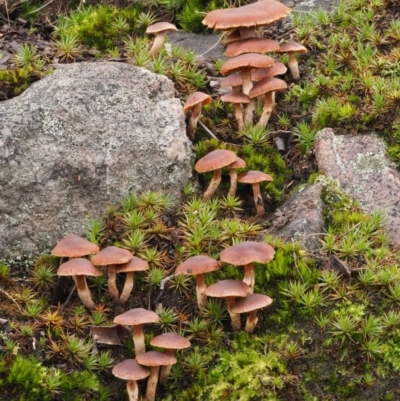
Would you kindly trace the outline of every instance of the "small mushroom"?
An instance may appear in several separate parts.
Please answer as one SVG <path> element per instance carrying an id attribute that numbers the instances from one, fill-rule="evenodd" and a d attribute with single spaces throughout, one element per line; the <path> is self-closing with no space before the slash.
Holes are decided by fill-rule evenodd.
<path id="1" fill-rule="evenodd" d="M 296 57 L 297 53 L 307 53 L 307 49 L 303 46 L 296 42 L 292 41 L 282 44 L 280 47 L 279 53 L 287 53 L 289 57 L 289 59 L 288 66 L 292 76 L 293 80 L 297 81 L 298 80 L 300 79 L 300 74 L 298 66 L 298 62 Z"/>
<path id="2" fill-rule="evenodd" d="M 150 371 L 144 367 L 138 364 L 135 359 L 128 359 L 119 363 L 113 367 L 112 372 L 114 376 L 127 381 L 127 390 L 129 401 L 139 401 L 139 389 L 137 384 L 137 380 L 144 379 L 150 375 Z"/>
<path id="3" fill-rule="evenodd" d="M 260 171 L 251 170 L 246 172 L 239 175 L 237 179 L 239 183 L 244 183 L 251 184 L 253 189 L 253 194 L 254 200 L 256 207 L 257 212 L 256 217 L 260 217 L 264 215 L 265 211 L 261 194 L 260 187 L 260 183 L 264 181 L 270 182 L 274 179 L 269 175 Z"/>
<path id="4" fill-rule="evenodd" d="M 159 22 L 149 26 L 146 31 L 146 33 L 151 34 L 156 34 L 153 44 L 150 50 L 150 54 L 154 57 L 157 56 L 164 44 L 166 32 L 176 31 L 178 30 L 175 25 L 167 22 Z"/>
<path id="5" fill-rule="evenodd" d="M 59 257 L 66 257 L 70 259 L 77 258 L 92 254 L 96 254 L 100 251 L 99 246 L 83 238 L 73 234 L 65 237 L 60 241 L 56 245 L 52 250 L 51 255 Z"/>
<path id="6" fill-rule="evenodd" d="M 145 342 L 143 330 L 142 325 L 148 323 L 154 323 L 158 322 L 160 318 L 158 314 L 152 311 L 141 308 L 135 308 L 115 317 L 113 321 L 116 323 L 123 325 L 129 325 L 133 326 L 133 341 L 135 349 L 135 355 L 137 356 L 145 352 Z"/>
<path id="7" fill-rule="evenodd" d="M 240 314 L 245 313 L 249 313 L 244 330 L 249 333 L 252 333 L 258 321 L 257 312 L 260 309 L 270 305 L 273 301 L 269 296 L 262 294 L 250 294 L 246 298 L 240 299 L 232 308 L 232 312 Z"/>
<path id="8" fill-rule="evenodd" d="M 217 189 L 221 181 L 221 176 L 222 168 L 228 166 L 238 159 L 237 155 L 233 152 L 228 150 L 220 149 L 212 151 L 197 161 L 195 165 L 195 170 L 199 173 L 203 173 L 213 171 L 213 176 L 206 191 L 204 192 L 203 197 L 204 200 L 207 200 L 211 198 Z"/>
<path id="9" fill-rule="evenodd" d="M 82 258 L 74 258 L 62 264 L 61 264 L 57 271 L 57 275 L 62 276 L 73 276 L 76 284 L 78 295 L 82 302 L 87 308 L 92 309 L 94 308 L 94 303 L 92 299 L 91 294 L 86 281 L 86 276 L 100 276 L 103 274 L 101 270 L 94 266 L 91 262 L 86 259 Z"/>
<path id="10" fill-rule="evenodd" d="M 230 178 L 230 187 L 228 193 L 228 195 L 234 196 L 236 195 L 237 187 L 237 169 L 241 168 L 245 168 L 247 166 L 245 161 L 239 157 L 238 158 L 235 162 L 234 162 L 228 166 L 229 170 Z"/>
<path id="11" fill-rule="evenodd" d="M 190 94 L 187 99 L 183 109 L 185 114 L 192 112 L 187 126 L 187 136 L 193 141 L 195 138 L 195 133 L 198 121 L 202 110 L 202 106 L 211 103 L 212 99 L 210 96 L 202 92 L 195 92 Z"/>
<path id="12" fill-rule="evenodd" d="M 243 117 L 242 104 L 247 104 L 251 102 L 250 97 L 238 91 L 233 91 L 231 92 L 221 96 L 221 100 L 222 102 L 226 102 L 233 103 L 234 105 L 234 110 L 235 118 L 237 122 L 239 131 L 243 130 L 245 126 Z"/>

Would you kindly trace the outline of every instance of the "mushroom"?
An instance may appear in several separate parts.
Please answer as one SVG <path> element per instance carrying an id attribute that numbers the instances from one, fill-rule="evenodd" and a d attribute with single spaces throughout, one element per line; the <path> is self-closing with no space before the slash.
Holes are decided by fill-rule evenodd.
<path id="1" fill-rule="evenodd" d="M 153 337 L 150 341 L 150 345 L 160 348 L 164 348 L 167 355 L 174 356 L 174 350 L 184 349 L 190 347 L 191 345 L 190 341 L 186 338 L 175 333 L 169 332 L 171 333 L 164 333 L 160 335 Z M 159 380 L 161 384 L 165 385 L 167 381 L 171 371 L 172 365 L 166 365 L 161 368 L 160 376 Z"/>
<path id="2" fill-rule="evenodd" d="M 76 284 L 78 295 L 82 302 L 87 308 L 92 309 L 94 308 L 94 303 L 92 299 L 91 294 L 86 281 L 86 276 L 100 276 L 103 274 L 101 270 L 95 267 L 91 262 L 86 259 L 82 258 L 74 258 L 60 265 L 57 271 L 57 275 L 62 276 L 73 276 Z"/>
<path id="3" fill-rule="evenodd" d="M 122 303 L 126 302 L 128 299 L 134 286 L 134 271 L 144 271 L 149 269 L 149 266 L 147 262 L 135 256 L 133 256 L 131 260 L 125 264 L 121 265 L 116 268 L 116 274 L 121 273 L 126 273 L 126 277 L 123 289 L 119 298 L 119 301 Z"/>
<path id="4" fill-rule="evenodd" d="M 245 161 L 239 157 L 238 156 L 237 160 L 228 166 L 229 170 L 230 178 L 230 189 L 229 187 L 228 195 L 234 196 L 236 195 L 237 187 L 237 169 L 240 168 L 244 168 L 247 166 Z"/>
<path id="5" fill-rule="evenodd" d="M 56 245 L 52 250 L 51 255 L 59 257 L 78 258 L 83 256 L 98 253 L 100 250 L 97 244 L 92 243 L 86 239 L 80 237 L 76 235 L 72 234 L 65 237 L 60 241 Z"/>
<path id="6" fill-rule="evenodd" d="M 175 357 L 167 354 L 155 351 L 149 351 L 136 356 L 136 360 L 140 365 L 149 366 L 150 368 L 150 376 L 148 377 L 145 401 L 155 401 L 156 391 L 157 386 L 160 367 L 161 366 L 171 365 L 176 363 L 177 361 Z"/>
<path id="7" fill-rule="evenodd" d="M 91 259 L 93 265 L 100 266 L 108 266 L 108 288 L 111 298 L 115 301 L 119 301 L 119 293 L 116 282 L 116 265 L 124 264 L 130 261 L 133 257 L 132 253 L 125 249 L 120 248 L 113 246 L 109 246 L 102 250 Z"/>
<path id="8" fill-rule="evenodd" d="M 254 201 L 256 206 L 257 211 L 256 216 L 260 217 L 264 215 L 265 210 L 263 204 L 260 188 L 260 182 L 266 181 L 269 182 L 273 181 L 273 178 L 269 175 L 260 171 L 251 170 L 246 172 L 239 175 L 237 179 L 238 183 L 245 183 L 252 184 Z"/>
<path id="9" fill-rule="evenodd" d="M 221 96 L 221 101 L 224 102 L 229 102 L 234 104 L 234 112 L 238 127 L 239 131 L 244 129 L 244 122 L 242 108 L 242 104 L 247 104 L 251 102 L 250 97 L 238 91 L 234 91 L 232 92 Z"/>
<path id="10" fill-rule="evenodd" d="M 252 333 L 258 321 L 257 312 L 260 309 L 270 305 L 273 301 L 269 296 L 261 294 L 250 294 L 246 298 L 240 299 L 232 308 L 232 312 L 240 314 L 245 313 L 249 313 L 244 330 L 249 333 Z"/>
<path id="11" fill-rule="evenodd" d="M 297 81 L 298 80 L 300 79 L 300 74 L 298 66 L 298 62 L 296 57 L 297 53 L 307 53 L 307 49 L 299 43 L 291 41 L 283 44 L 280 47 L 279 53 L 287 53 L 289 57 L 289 59 L 288 66 L 292 76 L 293 80 Z"/>
<path id="12" fill-rule="evenodd" d="M 202 106 L 211 103 L 212 98 L 208 95 L 202 92 L 197 91 L 189 95 L 184 106 L 184 113 L 187 114 L 190 110 L 192 113 L 190 117 L 187 128 L 187 136 L 193 141 L 195 138 L 195 133 L 197 125 L 198 120 L 201 114 Z"/>
<path id="13" fill-rule="evenodd" d="M 271 261 L 275 255 L 275 251 L 269 244 L 253 241 L 244 241 L 224 249 L 220 254 L 220 258 L 221 262 L 230 264 L 236 266 L 244 266 L 245 272 L 243 281 L 249 286 L 252 292 L 253 292 L 255 280 L 254 263 L 267 263 Z"/>
<path id="14" fill-rule="evenodd" d="M 283 90 L 287 89 L 287 85 L 285 81 L 277 78 L 265 78 L 255 83 L 253 87 L 250 91 L 249 96 L 252 99 L 260 96 L 265 94 L 263 109 L 259 120 L 257 124 L 260 128 L 264 128 L 268 123 L 270 117 L 274 107 L 274 92 Z"/>
<path id="15" fill-rule="evenodd" d="M 175 270 L 175 274 L 192 275 L 196 275 L 196 292 L 198 307 L 200 312 L 204 310 L 208 298 L 204 295 L 204 291 L 206 288 L 205 278 L 205 273 L 215 271 L 220 269 L 220 263 L 214 259 L 206 255 L 197 255 L 189 258 L 178 266 Z"/>
<path id="16" fill-rule="evenodd" d="M 150 50 L 150 54 L 154 57 L 157 56 L 161 49 L 164 44 L 165 39 L 165 35 L 167 32 L 176 31 L 178 30 L 175 25 L 168 22 L 159 22 L 148 26 L 145 33 L 152 34 L 156 34 L 153 44 Z"/>
<path id="17" fill-rule="evenodd" d="M 233 330 L 240 330 L 241 324 L 240 318 L 240 314 L 233 312 L 232 309 L 235 303 L 236 297 L 245 297 L 250 294 L 250 288 L 245 282 L 231 279 L 226 279 L 211 285 L 205 290 L 205 294 L 210 297 L 225 298 L 227 303 L 227 309 L 230 316 Z"/>
<path id="18" fill-rule="evenodd" d="M 138 364 L 135 359 L 128 359 L 119 363 L 113 367 L 112 371 L 113 375 L 119 378 L 127 381 L 127 390 L 129 401 L 139 401 L 139 389 L 137 384 L 137 380 L 140 380 L 149 376 L 150 375 L 150 371 L 144 367 Z"/>
<path id="19" fill-rule="evenodd" d="M 199 173 L 203 173 L 213 171 L 213 176 L 210 182 L 208 187 L 203 195 L 203 199 L 207 200 L 211 198 L 217 189 L 220 183 L 221 179 L 221 174 L 222 168 L 228 166 L 237 160 L 237 155 L 233 152 L 229 150 L 218 149 L 213 151 L 212 151 L 197 161 L 195 165 L 195 170 Z"/>
<path id="20" fill-rule="evenodd" d="M 254 38 L 248 38 L 235 41 L 227 46 L 225 51 L 225 55 L 229 57 L 235 57 L 245 53 L 257 53 L 261 54 L 263 53 L 279 51 L 280 49 L 279 43 L 277 41 L 270 39 L 252 37 Z"/>
<path id="21" fill-rule="evenodd" d="M 135 351 L 135 356 L 145 353 L 145 340 L 142 325 L 148 323 L 154 323 L 158 322 L 160 318 L 158 314 L 152 311 L 141 308 L 136 308 L 127 311 L 124 313 L 115 317 L 113 321 L 116 323 L 123 325 L 133 325 L 133 340 Z"/>

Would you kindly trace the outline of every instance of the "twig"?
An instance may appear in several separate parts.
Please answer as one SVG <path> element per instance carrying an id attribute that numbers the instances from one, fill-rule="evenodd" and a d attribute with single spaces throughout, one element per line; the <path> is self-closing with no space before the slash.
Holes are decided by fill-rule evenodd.
<path id="1" fill-rule="evenodd" d="M 203 56 L 209 52 L 217 46 L 221 41 L 225 35 L 225 34 L 226 33 L 222 34 L 217 42 L 211 47 L 203 53 L 198 56 L 198 57 L 202 57 Z"/>
<path id="2" fill-rule="evenodd" d="M 304 283 L 304 279 L 300 272 L 297 264 L 297 260 L 295 248 L 295 244 L 293 238 L 291 239 L 292 243 L 293 251 L 293 256 L 294 260 L 295 268 L 297 271 L 303 283 Z"/>
<path id="3" fill-rule="evenodd" d="M 54 0 L 50 0 L 49 2 L 38 8 L 34 10 L 29 12 L 28 15 L 31 14 L 35 13 L 41 10 L 53 2 L 54 2 Z"/>
<path id="4" fill-rule="evenodd" d="M 219 140 L 212 132 L 209 128 L 204 125 L 204 123 L 203 123 L 199 120 L 198 122 L 205 131 L 213 138 Z"/>
<path id="5" fill-rule="evenodd" d="M 170 280 L 174 278 L 177 275 L 173 274 L 171 275 L 170 275 L 161 280 L 160 285 L 160 291 L 155 300 L 154 299 L 154 304 L 157 304 L 163 293 L 165 288 L 165 284 Z"/>
<path id="6" fill-rule="evenodd" d="M 5 5 L 6 13 L 7 17 L 8 25 L 11 25 L 10 17 L 9 16 L 8 1 L 9 0 L 5 0 Z"/>
<path id="7" fill-rule="evenodd" d="M 4 290 L 0 288 L 0 292 L 3 294 L 10 300 L 14 303 L 15 303 L 21 313 L 22 311 L 16 300 L 9 294 Z"/>
<path id="8" fill-rule="evenodd" d="M 76 288 L 76 283 L 75 283 L 68 296 L 66 300 L 63 305 L 62 305 L 60 309 L 60 313 L 62 313 L 63 310 L 69 301 L 72 295 Z"/>

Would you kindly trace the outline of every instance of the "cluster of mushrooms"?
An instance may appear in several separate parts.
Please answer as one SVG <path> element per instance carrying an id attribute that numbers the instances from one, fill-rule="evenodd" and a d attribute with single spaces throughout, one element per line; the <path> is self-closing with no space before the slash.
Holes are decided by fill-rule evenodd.
<path id="1" fill-rule="evenodd" d="M 293 80 L 299 80 L 300 76 L 296 54 L 308 52 L 306 48 L 300 44 L 292 41 L 282 44 L 274 40 L 259 37 L 255 28 L 269 25 L 281 20 L 288 16 L 291 10 L 281 2 L 273 0 L 263 0 L 240 7 L 215 10 L 207 14 L 202 23 L 213 30 L 229 32 L 222 42 L 226 47 L 225 55 L 229 57 L 222 65 L 220 71 L 226 77 L 221 82 L 221 88 L 230 88 L 232 89 L 221 97 L 221 101 L 233 103 L 235 116 L 240 131 L 247 125 L 253 123 L 256 101 L 263 101 L 263 110 L 257 124 L 261 129 L 267 125 L 275 105 L 275 92 L 284 90 L 288 87 L 285 81 L 275 77 L 286 73 L 287 69 L 282 63 L 264 54 L 269 53 L 288 54 L 289 58 L 288 64 Z M 194 139 L 194 133 L 202 106 L 211 102 L 211 97 L 201 92 L 195 92 L 189 96 L 184 106 L 184 113 L 192 112 L 189 122 L 187 131 L 189 138 Z"/>
<path id="2" fill-rule="evenodd" d="M 271 304 L 273 300 L 265 294 L 253 294 L 255 280 L 254 263 L 268 263 L 273 259 L 275 251 L 269 244 L 251 241 L 246 241 L 226 248 L 220 253 L 220 262 L 204 254 L 190 257 L 174 269 L 176 274 L 196 276 L 196 292 L 199 311 L 203 311 L 207 302 L 207 297 L 225 298 L 233 330 L 241 330 L 241 314 L 248 314 L 244 330 L 249 333 L 253 332 L 258 320 L 256 311 Z M 76 235 L 67 235 L 53 249 L 51 254 L 69 260 L 60 264 L 57 274 L 61 276 L 72 276 L 80 299 L 87 308 L 94 309 L 94 304 L 86 280 L 86 276 L 99 276 L 104 273 L 98 266 L 108 266 L 108 287 L 111 299 L 121 303 L 127 301 L 132 290 L 134 271 L 147 270 L 148 266 L 146 262 L 134 256 L 127 250 L 113 246 L 109 246 L 100 251 L 99 247 L 87 240 Z M 155 312 L 141 308 L 134 308 L 116 316 L 113 321 L 116 325 L 131 326 L 135 353 L 135 358 L 127 359 L 115 365 L 112 371 L 116 377 L 127 380 L 127 390 L 130 401 L 139 401 L 139 389 L 136 381 L 148 377 L 145 397 L 145 401 L 155 401 L 158 381 L 164 385 L 168 379 L 172 365 L 178 362 L 173 351 L 190 347 L 190 340 L 173 332 L 157 335 L 150 340 L 150 345 L 159 348 L 163 348 L 165 352 L 153 351 L 146 351 L 143 324 L 157 323 L 160 319 L 159 315 Z M 228 279 L 220 281 L 207 287 L 205 281 L 205 274 L 218 270 L 222 267 L 222 263 L 245 267 L 243 281 Z M 120 293 L 116 284 L 116 274 L 127 273 L 124 287 Z"/>

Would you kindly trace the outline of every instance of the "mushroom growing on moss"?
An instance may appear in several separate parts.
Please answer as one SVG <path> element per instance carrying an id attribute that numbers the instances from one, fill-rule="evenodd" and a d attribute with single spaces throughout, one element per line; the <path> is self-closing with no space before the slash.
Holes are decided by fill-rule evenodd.
<path id="1" fill-rule="evenodd" d="M 147 27 L 146 33 L 151 34 L 156 34 L 153 44 L 150 50 L 150 54 L 154 57 L 158 55 L 164 44 L 165 40 L 165 36 L 167 32 L 176 31 L 178 30 L 175 25 L 168 22 L 158 22 Z"/>
<path id="2" fill-rule="evenodd" d="M 307 49 L 302 45 L 296 42 L 292 41 L 282 44 L 280 47 L 279 53 L 288 53 L 289 59 L 288 66 L 292 76 L 293 80 L 298 81 L 300 78 L 300 74 L 298 66 L 298 62 L 296 57 L 297 53 L 307 53 Z"/>
<path id="3" fill-rule="evenodd" d="M 195 138 L 195 133 L 198 121 L 202 110 L 202 106 L 211 103 L 212 98 L 208 95 L 202 92 L 197 91 L 189 95 L 184 106 L 184 113 L 186 114 L 191 111 L 191 115 L 189 118 L 187 129 L 187 136 L 193 141 Z"/>

